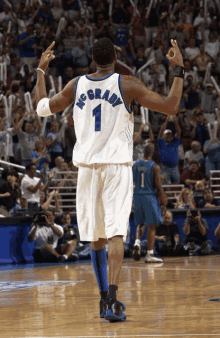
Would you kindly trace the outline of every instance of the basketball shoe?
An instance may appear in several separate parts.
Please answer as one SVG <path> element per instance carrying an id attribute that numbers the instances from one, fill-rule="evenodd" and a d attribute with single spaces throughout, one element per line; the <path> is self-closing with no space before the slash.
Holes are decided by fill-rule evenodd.
<path id="1" fill-rule="evenodd" d="M 141 257 L 141 249 L 140 245 L 136 244 L 135 246 L 134 244 L 132 255 L 135 261 L 139 261 Z"/>
<path id="2" fill-rule="evenodd" d="M 163 259 L 158 257 L 156 257 L 152 254 L 147 254 L 144 260 L 145 263 L 163 263 Z"/>
<path id="3" fill-rule="evenodd" d="M 111 322 L 125 321 L 126 320 L 126 316 L 124 312 L 126 309 L 124 303 L 117 301 L 116 301 L 112 303 L 111 300 L 111 299 L 108 300 L 110 301 L 106 303 L 107 307 L 106 313 L 104 317 L 105 319 L 110 321 Z"/>
<path id="4" fill-rule="evenodd" d="M 100 318 L 104 318 L 106 313 L 106 306 L 107 308 L 105 300 L 101 299 L 100 302 Z"/>

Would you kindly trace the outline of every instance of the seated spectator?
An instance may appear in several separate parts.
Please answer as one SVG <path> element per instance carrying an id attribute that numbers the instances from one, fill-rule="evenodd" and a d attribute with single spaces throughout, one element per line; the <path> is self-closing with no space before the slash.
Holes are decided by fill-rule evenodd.
<path id="1" fill-rule="evenodd" d="M 178 197 L 177 198 L 177 202 L 175 206 L 175 209 L 185 209 L 194 208 L 194 205 L 191 199 L 193 193 L 190 189 L 186 188 L 183 188 L 180 193 Z"/>
<path id="2" fill-rule="evenodd" d="M 183 230 L 184 234 L 186 235 L 185 244 L 184 248 L 189 255 L 195 255 L 198 253 L 211 253 L 211 246 L 209 241 L 207 241 L 207 236 L 206 236 L 209 230 L 209 228 L 207 222 L 204 218 L 201 217 L 201 215 L 200 211 L 196 210 L 188 210 L 187 213 L 187 218 L 184 223 Z"/>
<path id="3" fill-rule="evenodd" d="M 160 160 L 162 171 L 162 173 L 166 173 L 169 183 L 179 183 L 180 178 L 178 166 L 178 147 L 180 143 L 180 139 L 181 131 L 177 120 L 176 117 L 172 117 L 172 121 L 173 121 L 176 129 L 176 133 L 174 137 L 173 138 L 172 131 L 168 129 L 166 129 L 167 125 L 170 120 L 170 117 L 168 116 L 165 122 L 162 126 L 159 133 L 158 138 L 158 147 Z"/>
<path id="4" fill-rule="evenodd" d="M 199 208 L 212 208 L 219 207 L 220 205 L 220 200 L 214 198 L 214 194 L 212 188 L 210 187 L 206 189 L 205 189 L 203 193 L 203 200 L 201 200 L 198 204 Z"/>
<path id="5" fill-rule="evenodd" d="M 79 243 L 79 234 L 78 227 L 72 225 L 71 221 L 71 217 L 69 213 L 68 212 L 64 212 L 61 219 L 62 225 L 64 232 L 64 236 L 58 241 L 58 245 L 64 246 L 63 247 L 63 249 L 68 257 L 68 261 L 74 261 L 78 259 L 78 255 L 74 252 L 78 243 Z"/>
<path id="6" fill-rule="evenodd" d="M 19 200 L 19 204 L 18 202 L 16 206 L 15 205 L 13 216 L 18 217 L 29 217 L 28 204 L 27 199 L 21 196 Z"/>
<path id="7" fill-rule="evenodd" d="M 64 232 L 62 226 L 54 223 L 55 216 L 53 211 L 49 210 L 47 211 L 43 211 L 40 216 L 36 216 L 32 224 L 31 225 L 31 229 L 28 235 L 28 241 L 31 242 L 36 241 L 35 249 L 33 253 L 34 261 L 35 263 L 50 262 L 63 262 L 68 258 L 65 254 L 65 250 L 61 246 L 57 246 L 59 239 L 63 236 Z"/>
<path id="8" fill-rule="evenodd" d="M 180 242 L 179 231 L 177 223 L 173 222 L 173 216 L 171 212 L 167 211 L 165 215 L 163 217 L 163 223 L 157 226 L 156 229 L 155 241 L 156 251 L 157 251 L 159 255 L 164 256 L 176 255 L 180 255 L 183 249 L 182 245 Z"/>
<path id="9" fill-rule="evenodd" d="M 196 141 L 198 141 L 201 145 L 203 151 L 204 144 L 206 141 L 210 139 L 209 132 L 208 133 L 207 123 L 203 114 L 201 110 L 200 110 L 196 112 L 196 120 L 191 120 L 191 123 L 193 127 L 191 133 L 191 138 Z"/>
<path id="10" fill-rule="evenodd" d="M 204 175 L 203 174 L 199 169 L 199 163 L 196 161 L 191 161 L 189 168 L 184 171 L 183 172 L 180 177 L 180 181 L 186 185 L 187 187 L 193 186 L 193 188 L 198 180 L 202 180 L 204 179 Z"/>
<path id="11" fill-rule="evenodd" d="M 167 210 L 168 209 L 174 209 L 175 205 L 175 204 L 170 201 L 168 196 L 165 192 L 164 196 Z"/>
<path id="12" fill-rule="evenodd" d="M 193 193 L 193 197 L 192 199 L 195 204 L 195 207 L 198 208 L 200 207 L 202 201 L 204 201 L 203 196 L 204 196 L 205 184 L 203 180 L 199 181 L 197 181 L 195 185 L 195 189 Z"/>
<path id="13" fill-rule="evenodd" d="M 191 144 L 191 150 L 187 151 L 186 151 L 185 155 L 184 166 L 184 170 L 188 168 L 191 162 L 194 161 L 201 163 L 203 163 L 204 159 L 203 152 L 202 154 L 201 148 L 201 144 L 197 141 L 193 141 Z"/>
<path id="14" fill-rule="evenodd" d="M 6 180 L 4 183 L 2 179 L 2 183 L 0 187 L 0 213 L 7 217 L 11 217 L 11 209 L 15 207 L 17 199 L 18 199 L 19 195 L 19 188 L 17 182 L 18 178 L 18 174 L 16 170 L 11 172 L 9 170 L 6 174 Z M 12 209 L 12 214 L 13 212 L 14 211 Z"/>

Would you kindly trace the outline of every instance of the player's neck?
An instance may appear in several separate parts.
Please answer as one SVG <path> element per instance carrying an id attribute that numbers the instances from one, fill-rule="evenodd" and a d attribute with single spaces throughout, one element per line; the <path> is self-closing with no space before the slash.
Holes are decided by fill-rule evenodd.
<path id="1" fill-rule="evenodd" d="M 107 65 L 102 67 L 98 66 L 97 67 L 96 73 L 95 74 L 102 76 L 108 75 L 114 73 L 114 66 L 112 63 L 111 65 Z"/>
<path id="2" fill-rule="evenodd" d="M 153 160 L 152 159 L 152 157 L 150 156 L 146 157 L 144 157 L 144 160 L 149 161 Z"/>

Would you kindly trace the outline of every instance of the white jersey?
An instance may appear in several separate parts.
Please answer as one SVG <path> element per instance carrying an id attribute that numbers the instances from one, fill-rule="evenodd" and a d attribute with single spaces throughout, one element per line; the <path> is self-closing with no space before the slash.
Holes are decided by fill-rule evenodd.
<path id="1" fill-rule="evenodd" d="M 121 74 L 113 73 L 103 78 L 95 79 L 91 78 L 87 75 L 79 77 L 75 86 L 75 92 L 73 114 L 76 135 L 77 141 L 74 147 L 73 154 L 73 162 L 75 166 L 85 165 L 89 165 L 97 163 L 104 164 L 118 164 L 127 163 L 132 165 L 133 161 L 133 136 L 134 122 L 133 115 L 126 104 L 121 87 Z"/>

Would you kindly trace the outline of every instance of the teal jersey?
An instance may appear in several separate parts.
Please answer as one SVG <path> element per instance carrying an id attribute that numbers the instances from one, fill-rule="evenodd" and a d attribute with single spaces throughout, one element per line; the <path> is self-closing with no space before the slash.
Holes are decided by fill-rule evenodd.
<path id="1" fill-rule="evenodd" d="M 134 194 L 145 195 L 156 195 L 156 190 L 154 185 L 153 170 L 155 163 L 154 161 L 142 160 L 138 159 L 135 163 L 133 167 L 133 178 L 135 186 L 134 193 Z"/>

